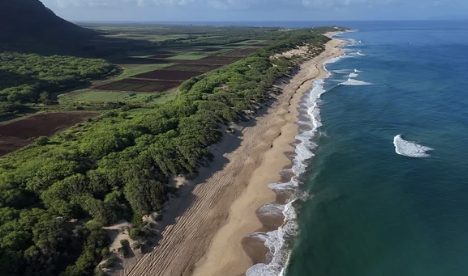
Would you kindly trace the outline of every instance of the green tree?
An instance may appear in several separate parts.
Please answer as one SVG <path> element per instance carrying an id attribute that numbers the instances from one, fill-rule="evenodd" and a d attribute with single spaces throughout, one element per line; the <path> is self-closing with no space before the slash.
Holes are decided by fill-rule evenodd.
<path id="1" fill-rule="evenodd" d="M 45 92 L 41 92 L 39 96 L 39 101 L 46 105 L 50 104 L 50 97 L 48 92 L 44 91 Z"/>

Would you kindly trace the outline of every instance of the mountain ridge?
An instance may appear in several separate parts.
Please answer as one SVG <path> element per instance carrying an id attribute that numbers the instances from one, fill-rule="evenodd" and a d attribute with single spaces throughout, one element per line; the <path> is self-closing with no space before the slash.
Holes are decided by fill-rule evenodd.
<path id="1" fill-rule="evenodd" d="M 61 18 L 48 8 L 39 0 L 1 0 L 0 5 L 0 51 L 14 51 L 18 50 L 27 51 L 54 51 L 68 49 L 79 44 L 84 40 L 91 38 L 97 34 L 95 31 L 78 26 Z"/>

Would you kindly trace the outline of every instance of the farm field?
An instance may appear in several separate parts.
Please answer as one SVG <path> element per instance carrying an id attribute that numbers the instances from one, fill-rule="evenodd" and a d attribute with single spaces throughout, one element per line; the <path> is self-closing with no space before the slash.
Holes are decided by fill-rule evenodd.
<path id="1" fill-rule="evenodd" d="M 130 79 L 126 79 L 102 85 L 96 87 L 94 88 L 98 90 L 117 91 L 142 92 L 158 92 L 160 93 L 178 87 L 183 81 L 163 81 L 161 80 L 155 81 L 147 79 L 148 80 L 136 79 L 132 78 Z"/>
<path id="2" fill-rule="evenodd" d="M 178 61 L 178 63 L 183 64 L 192 64 L 211 65 L 221 65 L 221 66 L 230 64 L 235 62 L 241 59 L 241 57 L 235 57 L 215 56 L 210 56 L 205 58 L 197 60 L 182 60 Z"/>
<path id="3" fill-rule="evenodd" d="M 193 77 L 197 76 L 201 74 L 201 72 L 189 71 L 167 70 L 156 70 L 149 72 L 145 73 L 134 76 L 134 78 L 151 79 L 165 80 L 184 81 Z"/>
<path id="4" fill-rule="evenodd" d="M 122 74 L 113 79 L 116 80 L 120 80 L 135 76 L 136 75 L 156 70 L 158 69 L 167 67 L 173 65 L 170 63 L 164 63 L 162 64 L 143 64 L 145 65 L 137 64 L 118 64 L 123 70 Z"/>
<path id="5" fill-rule="evenodd" d="M 221 53 L 219 54 L 220 56 L 239 57 L 244 57 L 249 55 L 258 51 L 258 48 L 245 48 L 243 49 L 237 49 L 226 52 Z"/>
<path id="6" fill-rule="evenodd" d="M 244 39 L 236 43 L 227 42 L 219 45 L 207 45 L 203 47 L 196 45 L 191 46 L 190 43 L 196 44 L 200 41 L 214 39 L 218 40 L 222 38 L 221 36 L 206 36 L 200 35 L 190 41 L 189 45 L 170 47 L 166 47 L 158 49 L 141 51 L 131 51 L 129 56 L 116 59 L 115 62 L 124 69 L 122 74 L 105 84 L 94 85 L 92 90 L 101 91 L 145 93 L 161 93 L 175 88 L 182 82 L 191 78 L 230 64 L 257 51 L 261 48 L 254 45 L 258 43 L 265 42 L 267 40 L 249 39 Z M 138 99 L 144 99 L 145 97 L 110 97 L 106 96 L 101 102 L 107 102 L 117 98 L 126 102 L 134 102 Z M 86 99 L 90 99 L 95 102 L 95 97 L 100 98 L 105 94 L 91 94 L 87 93 L 81 97 L 72 97 L 76 100 L 81 102 Z M 144 28 L 140 30 L 145 33 L 149 30 Z"/>
<path id="7" fill-rule="evenodd" d="M 177 65 L 172 65 L 164 69 L 168 70 L 187 71 L 206 72 L 214 70 L 221 67 L 220 65 L 197 64 L 196 64 L 175 64 Z"/>
<path id="8" fill-rule="evenodd" d="M 192 53 L 188 53 L 186 54 L 182 54 L 170 57 L 169 59 L 174 60 L 198 60 L 207 57 L 207 55 L 197 54 Z"/>
<path id="9" fill-rule="evenodd" d="M 109 35 L 105 35 L 105 37 L 110 38 L 122 38 L 138 40 L 147 40 L 153 42 L 158 42 L 173 39 L 187 38 L 189 36 L 187 35 L 182 35 L 184 34 L 176 35 L 178 34 L 170 35 L 165 35 L 145 34 L 147 35 L 141 34 L 132 34 L 130 29 L 129 32 L 120 33 L 116 34 Z"/>
<path id="10" fill-rule="evenodd" d="M 84 104 L 88 103 L 92 104 L 115 103 L 143 103 L 151 105 L 154 104 L 163 104 L 176 98 L 177 93 L 173 92 L 167 93 L 151 93 L 141 92 L 137 93 L 133 92 L 116 92 L 100 91 L 87 90 L 83 91 L 76 91 L 78 92 L 64 94 L 59 97 L 60 104 Z"/>
<path id="11" fill-rule="evenodd" d="M 168 64 L 172 62 L 174 62 L 173 61 L 165 59 L 142 58 L 136 57 L 123 57 L 125 58 L 121 58 L 112 60 L 114 64 L 124 65 L 128 64 L 129 65 L 140 65 L 147 64 L 145 65 L 164 64 Z"/>
<path id="12" fill-rule="evenodd" d="M 58 113 L 46 113 L 38 114 L 12 121 L 0 124 L 0 156 L 2 156 L 33 143 L 35 139 L 41 136 L 51 136 L 56 133 L 76 124 L 82 122 L 88 118 L 93 118 L 100 114 L 96 112 L 62 112 Z"/>

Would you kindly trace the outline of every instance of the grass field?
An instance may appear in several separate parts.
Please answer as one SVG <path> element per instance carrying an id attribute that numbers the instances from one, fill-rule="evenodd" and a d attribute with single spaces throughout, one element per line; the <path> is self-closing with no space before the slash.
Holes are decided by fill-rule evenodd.
<path id="1" fill-rule="evenodd" d="M 211 71 L 213 70 L 222 67 L 219 65 L 214 65 L 194 64 L 177 64 L 175 65 L 174 65 L 164 68 L 166 70 L 172 70 L 187 71 L 206 72 Z"/>
<path id="2" fill-rule="evenodd" d="M 172 91 L 167 93 L 161 94 L 148 93 L 116 92 L 97 91 L 87 90 L 83 90 L 79 91 L 76 91 L 72 93 L 60 95 L 59 100 L 60 104 L 64 104 L 69 105 L 81 103 L 116 103 L 121 102 L 134 103 L 138 103 L 161 104 L 169 101 L 174 99 L 178 95 L 177 91 Z"/>
<path id="3" fill-rule="evenodd" d="M 178 87 L 183 81 L 169 80 L 160 80 L 144 79 L 128 78 L 123 80 L 122 80 L 94 86 L 95 90 L 103 91 L 118 92 L 124 91 L 131 92 L 141 92 L 154 93 L 158 92 L 162 93 Z"/>
<path id="4" fill-rule="evenodd" d="M 192 53 L 188 53 L 186 54 L 182 54 L 168 58 L 171 60 L 198 60 L 206 57 L 209 55 L 196 54 Z"/>
<path id="5" fill-rule="evenodd" d="M 131 64 L 119 65 L 124 69 L 123 73 L 116 77 L 115 80 L 120 80 L 134 76 L 140 74 L 152 71 L 169 66 L 173 65 L 172 63 L 169 63 L 165 64 Z"/>
<path id="6" fill-rule="evenodd" d="M 269 40 L 247 40 L 239 43 L 249 45 L 260 43 L 264 43 L 268 41 Z"/>
<path id="7" fill-rule="evenodd" d="M 119 33 L 119 34 L 104 35 L 106 36 L 104 37 L 111 38 L 119 38 L 128 39 L 141 40 L 145 40 L 153 42 L 157 42 L 164 41 L 172 39 L 188 38 L 188 35 L 175 34 L 169 35 L 158 35 L 146 34 L 148 35 L 142 34 L 141 34 Z"/>

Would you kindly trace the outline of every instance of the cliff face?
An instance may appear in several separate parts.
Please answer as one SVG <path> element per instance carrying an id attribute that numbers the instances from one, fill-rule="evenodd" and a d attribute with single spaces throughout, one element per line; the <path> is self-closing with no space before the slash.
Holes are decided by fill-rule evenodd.
<path id="1" fill-rule="evenodd" d="M 0 0 L 0 50 L 31 50 L 35 49 L 50 50 L 54 48 L 68 47 L 94 35 L 93 31 L 78 26 L 59 17 L 46 7 L 38 0 Z"/>

